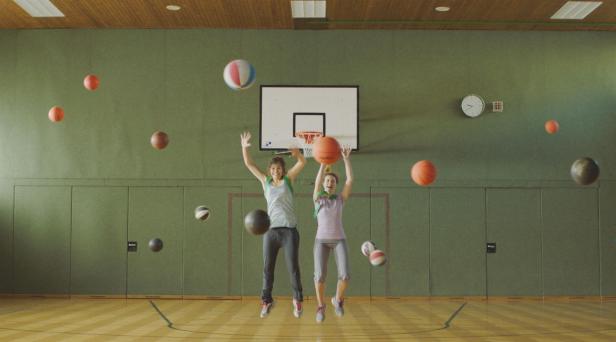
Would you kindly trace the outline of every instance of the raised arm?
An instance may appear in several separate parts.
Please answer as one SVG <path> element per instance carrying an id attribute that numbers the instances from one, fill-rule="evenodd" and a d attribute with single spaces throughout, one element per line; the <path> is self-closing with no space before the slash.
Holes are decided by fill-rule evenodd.
<path id="1" fill-rule="evenodd" d="M 294 182 L 296 178 L 299 174 L 306 164 L 306 160 L 304 156 L 298 151 L 300 150 L 296 148 L 292 148 L 294 149 L 291 149 L 292 156 L 296 158 L 297 160 L 296 164 L 288 171 L 287 175 L 291 182 Z"/>
<path id="2" fill-rule="evenodd" d="M 325 164 L 321 164 L 318 172 L 316 177 L 313 194 L 313 201 L 317 200 L 322 189 L 322 186 L 324 175 Z"/>
<path id="3" fill-rule="evenodd" d="M 350 147 L 344 147 L 341 151 L 345 167 L 346 174 L 346 178 L 344 187 L 341 193 L 342 198 L 345 202 L 350 195 L 353 181 L 353 174 L 350 159 L 350 154 L 351 150 Z"/>
<path id="4" fill-rule="evenodd" d="M 266 176 L 256 165 L 252 159 L 249 152 L 248 148 L 251 146 L 250 141 L 251 136 L 250 132 L 243 132 L 241 135 L 241 142 L 243 159 L 245 165 L 254 176 L 264 185 L 266 180 Z"/>

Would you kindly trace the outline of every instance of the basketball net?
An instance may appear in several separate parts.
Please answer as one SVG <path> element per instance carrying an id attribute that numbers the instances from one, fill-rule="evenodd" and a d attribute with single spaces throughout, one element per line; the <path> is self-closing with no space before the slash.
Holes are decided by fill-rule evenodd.
<path id="1" fill-rule="evenodd" d="M 305 157 L 310 158 L 313 156 L 312 149 L 312 145 L 315 139 L 322 136 L 322 132 L 310 131 L 299 131 L 295 133 L 295 137 L 302 149 Z"/>

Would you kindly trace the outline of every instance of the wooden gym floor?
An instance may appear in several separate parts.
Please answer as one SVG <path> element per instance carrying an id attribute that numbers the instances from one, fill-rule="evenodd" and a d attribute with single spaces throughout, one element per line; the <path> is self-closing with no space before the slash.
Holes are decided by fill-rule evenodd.
<path id="1" fill-rule="evenodd" d="M 325 321 L 319 325 L 314 321 L 315 301 L 305 301 L 304 315 L 299 319 L 293 318 L 290 300 L 279 300 L 267 319 L 259 319 L 259 302 L 255 300 L 73 299 L 0 298 L 0 341 L 176 341 L 181 339 L 223 341 L 227 340 L 238 341 L 260 340 L 267 341 L 410 341 L 414 340 L 453 341 L 616 341 L 616 302 L 584 301 L 518 301 L 385 300 L 347 299 L 346 314 L 342 319 L 335 316 L 330 304 L 327 308 Z"/>

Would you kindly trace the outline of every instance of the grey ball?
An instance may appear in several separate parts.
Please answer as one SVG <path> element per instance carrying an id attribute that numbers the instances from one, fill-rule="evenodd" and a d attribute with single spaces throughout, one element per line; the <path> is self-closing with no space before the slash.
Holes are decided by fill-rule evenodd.
<path id="1" fill-rule="evenodd" d="M 148 245 L 149 245 L 150 250 L 154 251 L 152 252 L 157 252 L 163 249 L 163 242 L 161 239 L 157 238 L 154 238 L 150 240 Z"/>
<path id="2" fill-rule="evenodd" d="M 584 157 L 576 160 L 572 165 L 570 170 L 571 176 L 575 182 L 581 185 L 589 185 L 593 183 L 598 179 L 600 171 L 597 163 L 593 159 L 588 157 Z"/>
<path id="3" fill-rule="evenodd" d="M 245 227 L 248 232 L 254 235 L 260 235 L 265 234 L 268 230 L 270 226 L 270 219 L 267 213 L 260 209 L 256 209 L 246 214 L 244 221 Z"/>

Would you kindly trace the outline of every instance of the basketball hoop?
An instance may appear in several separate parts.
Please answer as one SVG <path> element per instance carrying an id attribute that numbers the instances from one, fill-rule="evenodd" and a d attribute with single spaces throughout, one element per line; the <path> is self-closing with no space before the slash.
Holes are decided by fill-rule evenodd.
<path id="1" fill-rule="evenodd" d="M 315 139 L 322 136 L 322 132 L 312 131 L 298 131 L 295 133 L 295 137 L 298 141 L 304 153 L 304 156 L 309 158 L 312 157 L 312 145 Z"/>

